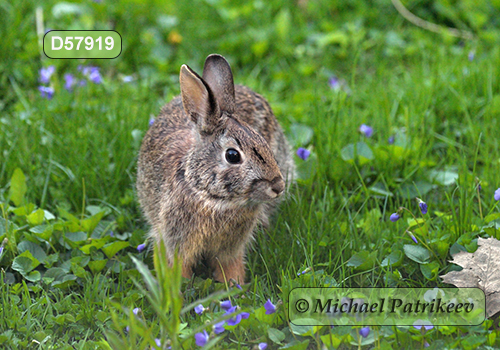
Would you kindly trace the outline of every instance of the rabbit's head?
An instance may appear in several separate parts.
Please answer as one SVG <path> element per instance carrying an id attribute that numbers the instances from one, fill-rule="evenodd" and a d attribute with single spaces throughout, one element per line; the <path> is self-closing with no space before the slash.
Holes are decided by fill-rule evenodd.
<path id="1" fill-rule="evenodd" d="M 228 62 L 221 55 L 210 55 L 206 60 L 202 78 L 186 65 L 181 66 L 180 77 L 181 94 L 183 106 L 193 125 L 193 143 L 184 160 L 186 165 L 185 177 L 187 181 L 197 193 L 207 199 L 218 202 L 223 206 L 233 207 L 271 201 L 279 197 L 285 189 L 285 183 L 273 153 L 265 139 L 237 116 L 237 107 L 235 103 L 233 76 Z"/>

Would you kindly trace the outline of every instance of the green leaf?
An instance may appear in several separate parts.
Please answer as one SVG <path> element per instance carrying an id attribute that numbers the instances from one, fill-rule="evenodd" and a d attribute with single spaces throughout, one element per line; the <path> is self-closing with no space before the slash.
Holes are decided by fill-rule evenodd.
<path id="1" fill-rule="evenodd" d="M 110 260 L 118 251 L 128 247 L 131 243 L 124 241 L 116 241 L 112 243 L 107 244 L 101 249 Z"/>
<path id="2" fill-rule="evenodd" d="M 486 223 L 490 223 L 490 222 L 495 220 L 500 219 L 500 213 L 494 213 L 487 215 L 484 219 L 484 220 Z"/>
<path id="3" fill-rule="evenodd" d="M 46 259 L 47 255 L 43 249 L 38 245 L 35 243 L 28 241 L 23 241 L 18 244 L 17 248 L 20 253 L 22 253 L 26 251 L 30 252 L 32 256 L 40 262 L 44 261 Z"/>
<path id="4" fill-rule="evenodd" d="M 342 337 L 337 336 L 336 334 L 326 334 L 320 337 L 323 344 L 325 344 L 328 348 L 332 348 L 337 349 L 340 345 L 342 342 Z"/>
<path id="5" fill-rule="evenodd" d="M 60 207 L 58 209 L 60 217 L 67 220 L 68 221 L 78 223 L 79 221 L 79 219 L 64 209 Z"/>
<path id="6" fill-rule="evenodd" d="M 67 273 L 64 269 L 57 267 L 52 267 L 46 271 L 43 277 L 43 280 L 47 283 L 51 283 L 54 281 L 62 281 L 63 277 L 67 275 Z"/>
<path id="7" fill-rule="evenodd" d="M 81 224 L 82 230 L 86 232 L 92 232 L 96 227 L 99 223 L 104 215 L 104 211 L 101 211 L 91 217 L 87 219 L 82 220 L 80 224 Z"/>
<path id="8" fill-rule="evenodd" d="M 392 266 L 396 267 L 400 265 L 402 261 L 403 257 L 403 253 L 402 252 L 398 250 L 399 251 L 394 251 L 392 252 L 382 261 L 381 266 L 384 267 Z"/>
<path id="9" fill-rule="evenodd" d="M 285 338 L 285 334 L 281 331 L 277 329 L 273 328 L 269 328 L 268 331 L 268 335 L 271 341 L 272 341 L 277 344 L 281 344 L 281 343 Z"/>
<path id="10" fill-rule="evenodd" d="M 471 335 L 467 337 L 463 337 L 465 338 L 460 342 L 460 344 L 465 349 L 469 350 L 476 349 L 481 345 L 487 341 L 486 336 L 481 334 L 482 335 Z"/>
<path id="11" fill-rule="evenodd" d="M 75 321 L 75 319 L 73 315 L 69 314 L 62 314 L 55 317 L 54 318 L 54 322 L 62 326 L 67 324 L 68 323 L 74 323 Z"/>
<path id="12" fill-rule="evenodd" d="M 56 281 L 52 282 L 51 286 L 61 289 L 65 289 L 69 287 L 75 283 L 75 280 L 78 278 L 74 275 L 70 274 L 69 275 L 65 275 L 60 281 Z"/>
<path id="13" fill-rule="evenodd" d="M 365 164 L 374 159 L 373 152 L 367 144 L 363 142 L 359 142 L 355 144 L 349 144 L 341 150 L 341 158 L 345 161 L 352 164 L 357 157 L 360 165 Z"/>
<path id="14" fill-rule="evenodd" d="M 59 253 L 56 252 L 55 254 L 51 254 L 47 256 L 47 258 L 43 261 L 42 262 L 45 266 L 45 267 L 49 268 L 55 263 L 58 261 L 59 261 Z"/>
<path id="15" fill-rule="evenodd" d="M 79 231 L 77 232 L 69 232 L 64 235 L 60 240 L 60 243 L 68 249 L 75 249 L 77 248 L 83 243 L 87 240 L 87 234 L 84 232 Z"/>
<path id="16" fill-rule="evenodd" d="M 97 214 L 101 212 L 105 214 L 103 215 L 107 215 L 112 211 L 107 207 L 92 206 L 90 205 L 85 208 L 91 215 L 91 216 L 95 216 Z"/>
<path id="17" fill-rule="evenodd" d="M 22 275 L 29 281 L 32 282 L 36 282 L 40 280 L 41 280 L 41 275 L 39 271 L 35 270 L 33 271 L 32 271 L 26 275 Z"/>
<path id="18" fill-rule="evenodd" d="M 20 206 L 23 202 L 24 196 L 27 190 L 26 182 L 26 178 L 21 169 L 20 168 L 16 168 L 11 179 L 10 184 L 9 194 L 9 198 L 16 206 Z"/>
<path id="19" fill-rule="evenodd" d="M 342 31 L 332 31 L 327 33 L 314 34 L 310 35 L 310 39 L 316 42 L 318 46 L 322 49 L 327 46 L 333 44 L 338 44 L 344 47 L 350 41 L 346 33 Z"/>
<path id="20" fill-rule="evenodd" d="M 350 267 L 354 267 L 357 271 L 365 271 L 370 269 L 375 265 L 377 252 L 373 252 L 369 253 L 368 251 L 362 251 L 355 254 L 347 261 L 346 265 Z"/>
<path id="21" fill-rule="evenodd" d="M 71 272 L 78 277 L 83 278 L 89 273 L 83 268 L 87 266 L 90 260 L 90 257 L 85 255 L 86 256 L 80 256 L 74 257 L 70 259 L 71 265 Z"/>
<path id="22" fill-rule="evenodd" d="M 90 267 L 91 272 L 95 274 L 103 270 L 108 260 L 106 259 L 102 259 L 104 260 L 99 260 L 91 261 L 88 263 L 89 269 Z"/>
<path id="23" fill-rule="evenodd" d="M 371 210 L 370 210 L 359 223 L 359 227 L 363 228 L 364 233 L 367 235 L 371 235 L 378 226 L 380 223 L 380 219 L 382 216 L 382 214 L 379 208 L 375 208 Z"/>
<path id="24" fill-rule="evenodd" d="M 432 190 L 433 185 L 428 182 L 419 180 L 411 183 L 406 183 L 402 184 L 398 190 L 399 195 L 405 198 L 409 198 L 413 199 L 415 197 L 419 196 L 423 196 Z"/>
<path id="25" fill-rule="evenodd" d="M 3 236 L 7 231 L 7 220 L 0 216 L 0 236 Z"/>
<path id="26" fill-rule="evenodd" d="M 45 216 L 45 214 L 44 210 L 40 209 L 38 209 L 27 216 L 27 220 L 30 224 L 35 226 L 38 225 L 42 224 Z"/>
<path id="27" fill-rule="evenodd" d="M 72 16 L 76 16 L 84 14 L 86 12 L 84 6 L 79 4 L 75 4 L 66 2 L 59 2 L 52 7 L 52 13 L 55 18 L 60 18 L 67 15 Z"/>
<path id="28" fill-rule="evenodd" d="M 44 214 L 45 220 L 49 221 L 55 219 L 55 216 L 50 212 L 46 210 L 44 210 Z"/>
<path id="29" fill-rule="evenodd" d="M 456 243 L 455 243 L 451 246 L 450 251 L 450 255 L 453 256 L 458 253 L 462 251 L 467 252 L 467 250 L 463 245 Z"/>
<path id="30" fill-rule="evenodd" d="M 455 184 L 458 178 L 458 174 L 456 171 L 448 170 L 432 170 L 430 171 L 429 172 L 429 179 L 441 185 L 446 186 L 452 185 Z"/>
<path id="31" fill-rule="evenodd" d="M 426 264 L 429 262 L 430 258 L 430 252 L 426 249 L 420 246 L 414 245 L 404 245 L 404 251 L 406 256 L 410 259 L 420 264 Z"/>
<path id="32" fill-rule="evenodd" d="M 318 167 L 318 161 L 316 153 L 313 152 L 305 161 L 301 159 L 297 162 L 297 174 L 299 179 L 303 180 L 307 180 L 312 178 L 316 172 Z"/>
<path id="33" fill-rule="evenodd" d="M 276 31 L 278 35 L 281 39 L 284 39 L 288 37 L 291 25 L 291 17 L 290 12 L 287 8 L 283 8 L 277 15 L 275 18 L 275 25 Z"/>
<path id="34" fill-rule="evenodd" d="M 158 295 L 159 297 L 158 282 L 153 276 L 146 265 L 141 261 L 134 256 L 130 254 L 129 255 L 136 266 L 137 269 L 140 273 L 150 292 L 154 292 L 153 293 Z"/>
<path id="35" fill-rule="evenodd" d="M 297 340 L 292 340 L 291 342 L 281 347 L 280 348 L 280 349 L 295 350 L 304 350 L 308 349 L 308 346 L 310 341 L 308 340 L 301 341 Z"/>
<path id="36" fill-rule="evenodd" d="M 415 218 L 417 219 L 412 218 L 408 218 L 407 221 L 408 225 L 408 229 L 410 229 L 416 226 L 422 226 L 424 223 L 425 225 L 425 219 L 421 218 Z"/>
<path id="37" fill-rule="evenodd" d="M 288 138 L 294 149 L 299 147 L 303 147 L 308 145 L 311 141 L 314 134 L 314 132 L 312 128 L 306 125 L 302 124 L 295 123 L 290 126 L 290 134 Z"/>
<path id="38" fill-rule="evenodd" d="M 40 265 L 40 262 L 36 259 L 33 256 L 29 251 L 25 251 L 14 259 L 12 265 L 12 269 L 19 272 L 24 275 L 27 274 L 33 270 L 38 266 Z"/>
<path id="39" fill-rule="evenodd" d="M 28 203 L 27 205 L 16 208 L 12 207 L 8 209 L 13 212 L 16 216 L 26 216 L 33 212 L 35 208 L 35 205 L 32 203 Z"/>
<path id="40" fill-rule="evenodd" d="M 88 256 L 77 256 L 70 259 L 70 261 L 72 266 L 75 264 L 81 267 L 86 267 L 90 260 L 90 257 Z"/>
<path id="41" fill-rule="evenodd" d="M 378 183 L 368 188 L 373 194 L 385 197 L 393 197 L 394 195 L 393 193 L 387 190 L 386 191 L 385 185 L 381 184 L 382 183 Z"/>
<path id="42" fill-rule="evenodd" d="M 427 264 L 422 264 L 420 265 L 420 269 L 425 278 L 426 278 L 431 281 L 436 279 L 438 274 L 439 268 L 439 263 L 435 261 L 434 261 Z"/>
<path id="43" fill-rule="evenodd" d="M 34 233 L 37 237 L 42 239 L 43 240 L 48 241 L 52 235 L 54 228 L 52 225 L 39 225 L 29 229 L 30 232 Z"/>
<path id="44" fill-rule="evenodd" d="M 102 248 L 111 238 L 110 236 L 99 239 L 93 239 L 90 244 L 87 244 L 79 248 L 82 252 L 88 255 L 89 254 L 92 247 L 93 247 L 97 250 Z"/>
<path id="45" fill-rule="evenodd" d="M 292 323 L 290 325 L 290 329 L 293 334 L 295 334 L 303 336 L 308 335 L 306 334 L 314 335 L 313 329 L 314 327 L 313 326 L 318 323 L 317 320 L 310 319 L 306 319 L 302 318 L 303 319 L 297 319 L 293 321 L 302 325 L 296 325 Z M 308 323 L 311 325 L 306 325 Z"/>

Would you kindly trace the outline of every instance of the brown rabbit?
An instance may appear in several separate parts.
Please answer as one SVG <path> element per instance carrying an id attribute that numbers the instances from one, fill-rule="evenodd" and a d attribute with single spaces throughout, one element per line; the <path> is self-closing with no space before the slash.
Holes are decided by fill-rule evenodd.
<path id="1" fill-rule="evenodd" d="M 267 226 L 272 209 L 285 190 L 285 178 L 289 184 L 294 176 L 295 168 L 287 141 L 270 107 L 264 98 L 247 87 L 234 85 L 230 66 L 222 56 L 214 54 L 206 58 L 202 78 L 186 65 L 182 66 L 180 72 L 181 96 L 176 97 L 164 107 L 143 140 L 138 161 L 137 190 L 140 204 L 152 228 L 150 236 L 155 242 L 164 241 L 170 262 L 176 250 L 183 261 L 182 275 L 190 279 L 194 265 L 204 257 L 214 271 L 214 278 L 221 282 L 233 280 L 243 284 L 245 275 L 244 262 L 246 248 L 258 223 Z"/>

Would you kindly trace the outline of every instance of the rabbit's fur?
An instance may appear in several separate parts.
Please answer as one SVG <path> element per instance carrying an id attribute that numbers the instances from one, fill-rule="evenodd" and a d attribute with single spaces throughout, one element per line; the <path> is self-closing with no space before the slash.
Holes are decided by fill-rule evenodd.
<path id="1" fill-rule="evenodd" d="M 246 247 L 252 236 L 255 226 L 260 223 L 267 227 L 270 214 L 285 189 L 285 180 L 290 183 L 294 175 L 295 168 L 287 141 L 268 103 L 263 97 L 244 86 L 234 86 L 232 73 L 228 63 L 221 55 L 209 55 L 205 62 L 203 77 L 199 76 L 186 65 L 181 66 L 180 76 L 181 96 L 176 97 L 162 109 L 160 114 L 144 137 L 138 161 L 137 190 L 140 204 L 152 228 L 150 236 L 155 242 L 164 241 L 170 262 L 176 250 L 183 261 L 183 277 L 192 277 L 192 269 L 201 258 L 206 258 L 214 272 L 215 279 L 221 282 L 232 279 L 240 283 L 244 283 L 244 260 Z M 234 152 L 227 149 L 237 150 L 241 161 L 232 165 L 228 159 L 236 160 Z M 228 158 L 228 151 L 234 158 Z"/>

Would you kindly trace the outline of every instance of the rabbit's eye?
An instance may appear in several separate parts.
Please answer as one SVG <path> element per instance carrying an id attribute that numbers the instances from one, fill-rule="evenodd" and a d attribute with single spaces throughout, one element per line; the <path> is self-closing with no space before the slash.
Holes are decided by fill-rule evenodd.
<path id="1" fill-rule="evenodd" d="M 241 161 L 241 157 L 239 152 L 236 150 L 232 148 L 228 148 L 225 154 L 225 156 L 227 161 L 231 164 L 236 164 L 240 162 Z"/>

